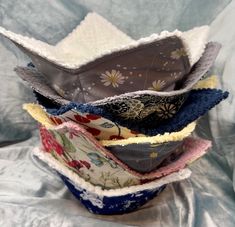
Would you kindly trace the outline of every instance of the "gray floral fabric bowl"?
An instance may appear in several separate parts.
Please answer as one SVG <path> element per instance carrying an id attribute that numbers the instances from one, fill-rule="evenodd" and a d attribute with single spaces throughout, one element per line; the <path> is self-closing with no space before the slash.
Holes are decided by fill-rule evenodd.
<path id="1" fill-rule="evenodd" d="M 116 145 L 107 147 L 108 150 L 131 168 L 139 172 L 144 173 L 150 172 L 154 170 L 160 166 L 163 161 L 173 154 L 179 149 L 182 149 L 181 144 L 182 146 L 183 141 L 174 141 L 172 142 L 168 142 L 161 144 L 151 144 L 147 143 L 133 144 L 129 144 L 124 146 L 122 145 Z"/>
<path id="2" fill-rule="evenodd" d="M 154 81 L 152 87 L 152 91 L 141 91 L 125 93 L 121 95 L 107 98 L 97 101 L 91 103 L 91 105 L 97 106 L 114 115 L 122 118 L 123 119 L 140 120 L 145 118 L 151 114 L 155 113 L 158 118 L 163 120 L 168 119 L 172 117 L 178 112 L 180 108 L 187 98 L 188 94 L 194 85 L 203 77 L 213 64 L 219 52 L 220 48 L 220 44 L 216 43 L 208 43 L 206 47 L 205 51 L 203 55 L 200 59 L 195 65 L 191 71 L 187 76 L 183 78 L 179 85 L 180 89 L 171 91 L 157 91 L 157 86 L 161 86 L 158 79 L 158 82 Z M 164 114 L 167 112 L 168 114 Z"/>
<path id="3" fill-rule="evenodd" d="M 154 34 L 148 37 L 137 40 L 132 39 L 99 16 L 93 13 L 88 15 L 80 25 L 70 34 L 64 39 L 54 46 L 48 44 L 37 40 L 13 33 L 0 27 L 0 33 L 14 43 L 24 52 L 30 57 L 33 63 L 46 79 L 51 88 L 52 88 L 65 99 L 72 101 L 85 103 L 99 101 L 105 98 L 123 94 L 128 92 L 132 92 L 145 90 L 160 91 L 171 91 L 180 89 L 182 84 L 194 65 L 199 59 L 204 51 L 207 40 L 209 26 L 203 26 L 184 32 L 177 31 L 171 32 L 165 31 L 159 34 Z M 88 38 L 84 32 L 87 28 L 92 35 Z M 96 23 L 96 28 L 91 27 Z M 102 31 L 97 32 L 102 26 Z"/>
<path id="4" fill-rule="evenodd" d="M 106 111 L 106 112 L 123 119 L 137 120 L 139 121 L 154 113 L 156 114 L 159 119 L 165 120 L 173 117 L 179 110 L 187 98 L 189 92 L 198 81 L 211 67 L 220 49 L 220 45 L 216 43 L 208 43 L 203 55 L 194 67 L 182 85 L 182 89 L 165 92 L 159 92 L 151 90 L 147 90 L 134 92 L 125 93 L 121 95 L 107 98 L 97 101 L 88 103 L 94 106 L 100 107 Z M 61 104 L 68 104 L 70 101 L 57 94 L 43 77 L 35 68 L 31 67 L 27 68 L 17 67 L 16 71 L 21 78 L 29 83 L 32 88 L 44 96 Z"/>

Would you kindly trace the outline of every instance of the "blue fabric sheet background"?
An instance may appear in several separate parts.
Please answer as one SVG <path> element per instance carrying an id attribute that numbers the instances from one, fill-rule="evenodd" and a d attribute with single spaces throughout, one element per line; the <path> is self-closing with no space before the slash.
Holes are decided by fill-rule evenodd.
<path id="1" fill-rule="evenodd" d="M 235 182 L 235 155 L 235 85 L 235 29 L 234 25 L 235 15 L 235 1 L 223 0 L 180 0 L 176 1 L 172 0 L 60 0 L 49 1 L 33 0 L 0 0 L 0 25 L 10 30 L 54 44 L 67 35 L 84 17 L 90 11 L 95 11 L 106 18 L 123 31 L 135 38 L 146 36 L 154 32 L 177 29 L 186 30 L 198 25 L 211 24 L 211 40 L 221 42 L 223 46 L 212 72 L 220 74 L 221 87 L 230 91 L 230 97 L 201 120 L 197 130 L 199 135 L 213 141 L 213 150 L 202 159 L 193 164 L 191 168 L 193 173 L 191 178 L 180 183 L 172 184 L 158 197 L 136 212 L 119 216 L 96 216 L 91 214 L 76 201 L 53 171 L 31 156 L 32 148 L 39 143 L 35 122 L 20 108 L 22 104 L 33 100 L 32 92 L 16 75 L 12 69 L 17 65 L 25 65 L 30 60 L 5 39 L 0 38 L 0 177 L 0 226 L 64 226 L 125 226 L 129 225 L 142 226 L 224 226 L 228 227 L 235 226 L 235 194 L 234 190 Z"/>

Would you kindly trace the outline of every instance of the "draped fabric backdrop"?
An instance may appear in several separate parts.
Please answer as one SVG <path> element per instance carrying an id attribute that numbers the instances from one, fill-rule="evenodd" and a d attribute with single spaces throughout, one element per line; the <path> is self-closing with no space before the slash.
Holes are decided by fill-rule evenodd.
<path id="1" fill-rule="evenodd" d="M 0 181 L 0 226 L 64 226 L 117 226 L 130 225 L 153 226 L 224 226 L 229 227 L 235 226 L 235 180 L 234 176 L 235 127 L 235 63 L 235 1 L 223 0 L 123 0 L 57 0 L 51 1 L 31 0 L 0 0 L 0 25 L 10 30 L 45 41 L 51 44 L 55 44 L 75 28 L 88 12 L 94 11 L 100 14 L 131 37 L 138 38 L 165 30 L 186 30 L 196 26 L 207 24 L 211 26 L 211 32 L 210 39 L 221 42 L 223 46 L 212 72 L 220 76 L 221 86 L 230 92 L 230 97 L 201 120 L 197 130 L 199 135 L 213 141 L 213 150 L 202 159 L 191 166 L 193 173 L 191 178 L 182 182 L 170 185 L 161 195 L 136 212 L 120 216 L 96 216 L 89 213 L 68 191 L 56 174 L 47 167 L 33 158 L 31 151 L 39 142 L 36 123 L 20 108 L 24 102 L 29 102 L 34 100 L 32 92 L 16 75 L 12 69 L 17 65 L 24 65 L 30 60 L 13 45 L 4 38 L 0 38 Z"/>

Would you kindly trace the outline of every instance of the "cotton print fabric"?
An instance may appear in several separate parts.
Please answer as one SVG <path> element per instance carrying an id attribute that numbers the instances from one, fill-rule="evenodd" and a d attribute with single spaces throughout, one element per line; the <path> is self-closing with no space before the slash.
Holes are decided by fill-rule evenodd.
<path id="1" fill-rule="evenodd" d="M 1 102 L 3 107 L 0 111 L 2 118 L 0 130 L 2 146 L 0 154 L 1 164 L 1 191 L 0 214 L 0 224 L 4 226 L 20 225 L 24 226 L 43 225 L 72 225 L 107 226 L 129 226 L 133 225 L 148 226 L 210 226 L 214 227 L 224 225 L 230 227 L 234 226 L 234 190 L 232 186 L 233 158 L 233 129 L 231 125 L 233 121 L 233 90 L 228 81 L 233 81 L 233 68 L 232 64 L 234 7 L 233 1 L 228 0 L 208 2 L 194 1 L 161 2 L 157 1 L 151 1 L 147 4 L 140 1 L 118 1 L 118 4 L 108 1 L 103 2 L 102 7 L 92 1 L 70 2 L 70 6 L 64 2 L 33 1 L 14 2 L 10 0 L 2 3 L 2 9 L 0 15 L 5 19 L 0 21 L 1 25 L 11 30 L 28 36 L 40 38 L 51 44 L 55 44 L 64 37 L 84 18 L 88 11 L 94 11 L 98 12 L 129 35 L 137 39 L 143 36 L 166 29 L 170 31 L 178 28 L 183 31 L 193 27 L 208 24 L 215 20 L 212 25 L 210 37 L 223 45 L 219 56 L 211 72 L 219 75 L 219 80 L 223 82 L 223 89 L 229 89 L 231 95 L 219 108 L 215 108 L 210 114 L 199 121 L 200 135 L 215 142 L 212 151 L 191 166 L 193 173 L 190 179 L 169 185 L 160 195 L 137 211 L 125 215 L 101 216 L 96 216 L 86 211 L 68 191 L 57 175 L 48 166 L 31 156 L 32 149 L 38 142 L 37 134 L 33 131 L 36 125 L 21 109 L 22 103 L 33 101 L 33 96 L 30 90 L 18 80 L 12 69 L 16 64 L 23 65 L 29 61 L 13 46 L 4 39 L 0 40 L 1 57 L 5 63 L 0 65 L 2 82 L 8 80 L 1 88 Z M 7 138 L 17 144 L 6 145 Z M 41 17 L 34 17 L 40 12 Z M 19 142 L 19 138 L 25 141 Z M 167 212 L 167 216 L 161 215 Z M 24 207 L 28 207 L 27 212 Z"/>

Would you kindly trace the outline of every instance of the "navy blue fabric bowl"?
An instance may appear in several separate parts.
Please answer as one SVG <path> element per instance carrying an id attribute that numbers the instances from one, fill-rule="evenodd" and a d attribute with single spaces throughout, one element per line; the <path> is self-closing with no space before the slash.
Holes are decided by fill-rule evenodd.
<path id="1" fill-rule="evenodd" d="M 99 196 L 86 191 L 86 189 L 75 187 L 68 178 L 60 174 L 59 175 L 65 184 L 74 196 L 92 213 L 97 214 L 107 215 L 122 214 L 134 211 L 149 201 L 157 196 L 165 189 L 166 185 L 161 185 L 163 186 L 153 189 L 148 189 L 136 192 L 118 196 L 107 197 L 105 196 Z"/>
<path id="2" fill-rule="evenodd" d="M 180 109 L 172 118 L 165 120 L 158 121 L 157 117 L 153 114 L 144 119 L 140 122 L 133 121 L 129 120 L 122 119 L 121 117 L 114 116 L 103 109 L 99 107 L 93 106 L 89 104 L 74 103 L 72 102 L 67 105 L 59 107 L 50 100 L 39 94 L 35 92 L 38 102 L 45 107 L 50 114 L 55 115 L 59 115 L 64 113 L 72 109 L 92 114 L 99 115 L 108 119 L 120 125 L 128 128 L 132 130 L 149 136 L 153 136 L 159 134 L 163 134 L 167 132 L 174 132 L 182 130 L 186 126 L 190 123 L 196 120 L 222 101 L 222 100 L 227 98 L 229 93 L 221 90 L 215 89 L 201 89 L 197 90 L 192 90 L 189 94 L 187 99 L 184 103 Z"/>

